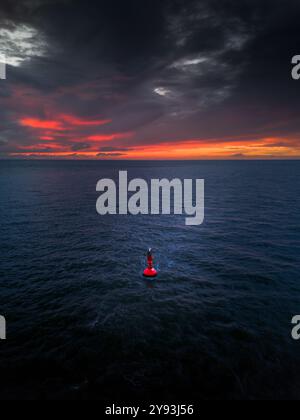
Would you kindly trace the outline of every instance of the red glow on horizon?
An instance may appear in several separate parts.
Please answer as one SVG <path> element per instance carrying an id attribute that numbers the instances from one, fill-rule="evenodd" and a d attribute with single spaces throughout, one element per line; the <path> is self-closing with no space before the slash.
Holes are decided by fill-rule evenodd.
<path id="1" fill-rule="evenodd" d="M 172 142 L 159 144 L 131 146 L 129 150 L 119 153 L 117 152 L 118 148 L 116 146 L 116 152 L 99 153 L 99 149 L 95 144 L 86 150 L 76 152 L 72 152 L 69 148 L 53 143 L 48 144 L 50 148 L 56 148 L 46 152 L 34 151 L 34 147 L 28 147 L 28 152 L 24 152 L 11 154 L 11 156 L 20 157 L 81 159 L 105 159 L 120 160 L 124 159 L 137 160 L 208 160 L 212 159 L 216 160 L 231 159 L 297 159 L 300 155 L 300 150 L 294 143 L 292 139 L 264 138 L 260 140 L 249 140 L 229 141 L 206 140 L 201 139 L 197 140 L 182 140 L 182 142 Z M 104 135 L 102 136 L 94 136 L 98 139 L 107 140 L 108 136 Z"/>
<path id="2" fill-rule="evenodd" d="M 300 154 L 299 139 L 287 137 L 265 137 L 251 139 L 249 135 L 239 138 L 232 138 L 208 139 L 204 138 L 184 139 L 173 138 L 169 139 L 151 139 L 146 143 L 140 143 L 136 133 L 128 131 L 120 132 L 113 132 L 113 125 L 110 133 L 106 127 L 105 133 L 100 127 L 114 122 L 110 119 L 95 119 L 79 117 L 66 113 L 58 113 L 50 110 L 44 113 L 48 116 L 44 119 L 26 116 L 19 120 L 20 125 L 29 129 L 32 136 L 32 141 L 27 141 L 26 145 L 16 143 L 16 151 L 9 156 L 21 157 L 66 158 L 106 159 L 159 160 L 190 160 L 213 159 L 266 159 L 299 158 Z M 107 152 L 100 151 L 103 146 L 107 147 Z"/>

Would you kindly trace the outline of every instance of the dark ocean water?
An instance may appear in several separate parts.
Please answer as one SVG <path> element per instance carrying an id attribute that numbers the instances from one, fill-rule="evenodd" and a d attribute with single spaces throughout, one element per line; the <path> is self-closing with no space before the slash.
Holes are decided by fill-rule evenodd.
<path id="1" fill-rule="evenodd" d="M 0 398 L 54 398 L 120 400 L 158 400 L 184 402 L 188 400 L 215 399 L 300 398 L 300 343 L 291 340 L 291 318 L 300 313 L 300 280 L 299 276 L 300 234 L 300 162 L 76 162 L 16 162 L 0 161 L 0 314 L 6 316 L 8 341 L 0 341 Z M 117 178 L 119 170 L 128 170 L 130 178 L 204 178 L 206 183 L 205 223 L 201 226 L 186 227 L 182 216 L 99 216 L 96 212 L 96 183 L 101 178 Z M 160 272 L 159 278 L 152 284 L 143 280 L 144 256 L 149 245 L 156 250 L 156 262 Z"/>

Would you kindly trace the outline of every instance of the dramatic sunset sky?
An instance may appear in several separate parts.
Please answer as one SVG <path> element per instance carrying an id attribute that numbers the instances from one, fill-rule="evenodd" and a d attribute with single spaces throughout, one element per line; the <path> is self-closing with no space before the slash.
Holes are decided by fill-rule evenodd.
<path id="1" fill-rule="evenodd" d="M 0 0 L 0 54 L 7 56 L 7 80 L 0 80 L 0 158 L 136 159 L 191 159 L 300 158 L 300 83 L 291 79 L 292 57 L 300 52 L 300 0 L 37 0 Z"/>

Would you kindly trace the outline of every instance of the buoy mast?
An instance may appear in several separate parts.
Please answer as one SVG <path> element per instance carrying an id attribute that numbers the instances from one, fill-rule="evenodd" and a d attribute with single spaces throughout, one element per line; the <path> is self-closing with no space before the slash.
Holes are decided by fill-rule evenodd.
<path id="1" fill-rule="evenodd" d="M 154 263 L 153 252 L 151 248 L 150 248 L 147 253 L 147 267 L 144 271 L 144 277 L 151 278 L 153 278 L 157 276 L 158 274 L 157 270 L 154 267 Z"/>

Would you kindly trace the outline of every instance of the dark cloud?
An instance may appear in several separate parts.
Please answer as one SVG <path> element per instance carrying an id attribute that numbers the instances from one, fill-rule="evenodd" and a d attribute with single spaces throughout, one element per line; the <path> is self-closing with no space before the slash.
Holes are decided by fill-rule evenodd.
<path id="1" fill-rule="evenodd" d="M 123 153 L 99 153 L 98 152 L 97 157 L 102 158 L 113 158 L 120 157 L 126 155 Z"/>
<path id="2" fill-rule="evenodd" d="M 90 144 L 86 143 L 75 143 L 77 144 L 73 144 L 71 148 L 73 152 L 74 151 L 75 152 L 89 149 L 91 147 Z"/>
<path id="3" fill-rule="evenodd" d="M 105 152 L 103 153 L 112 152 L 127 152 L 131 149 L 127 148 L 117 147 L 112 147 L 108 146 L 106 147 L 102 147 L 100 148 L 100 152 Z"/>
<path id="4" fill-rule="evenodd" d="M 232 158 L 240 159 L 244 159 L 248 157 L 244 154 L 242 153 L 236 153 L 238 154 L 234 154 L 233 153 Z"/>

